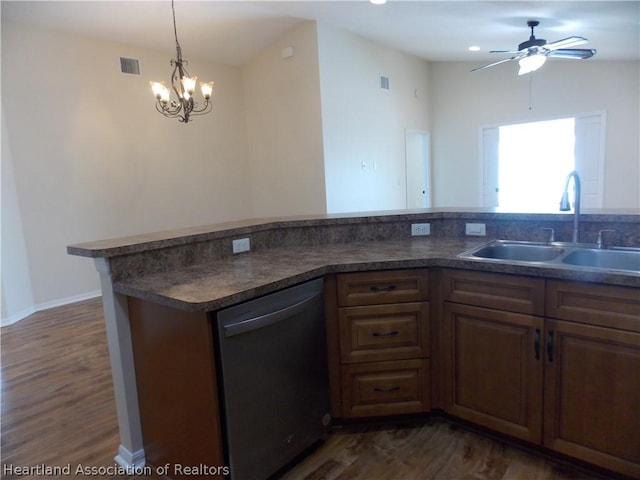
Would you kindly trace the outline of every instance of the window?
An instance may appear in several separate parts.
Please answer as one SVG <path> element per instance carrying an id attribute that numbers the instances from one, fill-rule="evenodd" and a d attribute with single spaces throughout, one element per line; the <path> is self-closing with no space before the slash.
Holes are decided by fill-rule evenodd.
<path id="1" fill-rule="evenodd" d="M 567 174 L 575 169 L 574 147 L 575 143 L 575 123 L 574 118 L 504 126 L 499 126 L 498 181 L 498 206 L 520 211 L 529 211 L 538 209 L 546 211 L 557 207 Z"/>
<path id="2" fill-rule="evenodd" d="M 582 203 L 585 208 L 598 208 L 602 206 L 602 186 L 604 139 L 604 113 L 526 123 L 482 128 L 482 205 L 517 211 L 556 211 L 566 177 L 573 169 L 578 171 L 582 181 Z"/>

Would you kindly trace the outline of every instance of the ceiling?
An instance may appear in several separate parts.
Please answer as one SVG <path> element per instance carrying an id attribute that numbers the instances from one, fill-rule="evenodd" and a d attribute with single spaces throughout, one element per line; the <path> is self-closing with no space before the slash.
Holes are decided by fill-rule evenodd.
<path id="1" fill-rule="evenodd" d="M 640 1 L 409 1 L 389 0 L 385 5 L 372 5 L 367 0 L 349 1 L 253 1 L 175 0 L 178 36 L 185 58 L 198 58 L 236 66 L 241 66 L 303 20 L 315 20 L 327 23 L 369 39 L 431 61 L 477 61 L 479 65 L 506 57 L 499 54 L 489 54 L 488 50 L 516 50 L 518 44 L 528 39 L 530 33 L 525 21 L 532 19 L 541 21 L 535 35 L 550 42 L 574 35 L 588 37 L 589 43 L 583 47 L 597 49 L 596 60 L 627 60 L 640 58 Z M 170 1 L 143 0 L 139 1 L 2 1 L 2 22 L 11 22 L 65 31 L 167 52 L 173 56 L 175 52 Z M 468 49 L 472 45 L 479 45 L 480 51 L 471 53 Z"/>

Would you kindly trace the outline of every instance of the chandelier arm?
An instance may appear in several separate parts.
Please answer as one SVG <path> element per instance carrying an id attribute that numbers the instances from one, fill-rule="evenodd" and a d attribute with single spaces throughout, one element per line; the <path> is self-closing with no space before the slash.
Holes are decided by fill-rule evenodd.
<path id="1" fill-rule="evenodd" d="M 194 109 L 189 113 L 192 115 L 203 115 L 209 113 L 212 109 L 212 104 L 209 100 L 205 100 L 205 102 L 202 108 L 198 109 L 197 108 L 198 104 L 194 102 Z"/>
<path id="2" fill-rule="evenodd" d="M 174 117 L 178 115 L 182 109 L 182 106 L 179 104 L 173 107 L 166 105 L 164 105 L 160 102 L 156 102 L 156 110 L 164 115 L 168 117 Z"/>

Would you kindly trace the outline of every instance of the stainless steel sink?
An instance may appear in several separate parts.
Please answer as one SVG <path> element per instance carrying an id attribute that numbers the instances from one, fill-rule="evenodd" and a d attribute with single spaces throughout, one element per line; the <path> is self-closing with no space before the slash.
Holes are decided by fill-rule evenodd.
<path id="1" fill-rule="evenodd" d="M 552 260 L 558 257 L 565 252 L 564 248 L 552 245 L 538 244 L 527 242 L 506 241 L 502 240 L 496 240 L 468 253 L 473 257 L 502 260 L 533 262 L 543 262 Z"/>
<path id="2" fill-rule="evenodd" d="M 577 248 L 572 251 L 562 258 L 562 263 L 578 266 L 599 268 L 632 271 L 640 271 L 640 251 L 630 250 L 610 250 Z"/>
<path id="3" fill-rule="evenodd" d="M 458 255 L 461 258 L 486 260 L 500 262 L 521 262 L 541 265 L 588 268 L 621 271 L 640 274 L 640 248 L 613 247 L 609 249 L 600 249 L 588 244 L 561 243 L 557 242 L 549 244 L 535 242 L 500 240 L 495 240 Z"/>

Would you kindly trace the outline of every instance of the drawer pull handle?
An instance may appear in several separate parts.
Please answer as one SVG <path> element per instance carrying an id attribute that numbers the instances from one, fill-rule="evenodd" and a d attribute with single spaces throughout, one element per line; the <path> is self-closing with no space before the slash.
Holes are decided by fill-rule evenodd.
<path id="1" fill-rule="evenodd" d="M 377 332 L 373 332 L 372 335 L 374 337 L 383 337 L 394 336 L 399 334 L 399 331 L 397 330 L 390 330 L 392 331 L 381 333 Z"/>
<path id="2" fill-rule="evenodd" d="M 535 353 L 535 359 L 538 360 L 540 359 L 540 329 L 536 328 L 535 333 L 534 349 Z"/>
<path id="3" fill-rule="evenodd" d="M 553 346 L 554 338 L 554 334 L 553 330 L 550 330 L 548 334 L 547 341 L 547 353 L 549 363 L 554 361 L 553 355 L 554 351 L 554 344 Z"/>
<path id="4" fill-rule="evenodd" d="M 370 290 L 374 292 L 389 292 L 394 290 L 397 288 L 395 284 L 392 284 L 384 286 L 375 285 L 370 287 Z"/>
<path id="5" fill-rule="evenodd" d="M 390 387 L 374 387 L 374 391 L 379 392 L 392 392 L 400 390 L 400 387 L 398 386 L 394 386 Z"/>

